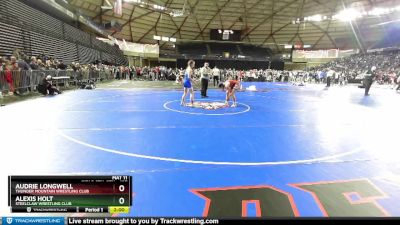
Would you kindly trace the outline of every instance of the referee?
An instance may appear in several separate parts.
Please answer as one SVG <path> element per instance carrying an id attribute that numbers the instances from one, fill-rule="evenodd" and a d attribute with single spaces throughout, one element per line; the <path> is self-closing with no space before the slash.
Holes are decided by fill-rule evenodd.
<path id="1" fill-rule="evenodd" d="M 200 71 L 201 77 L 201 97 L 203 98 L 207 98 L 207 92 L 210 75 L 212 74 L 212 71 L 210 67 L 208 62 L 205 62 L 203 67 L 202 67 Z"/>
<path id="2" fill-rule="evenodd" d="M 374 79 L 376 75 L 375 71 L 377 67 L 373 66 L 366 72 L 364 80 L 365 92 L 365 96 L 369 96 L 369 91 Z"/>

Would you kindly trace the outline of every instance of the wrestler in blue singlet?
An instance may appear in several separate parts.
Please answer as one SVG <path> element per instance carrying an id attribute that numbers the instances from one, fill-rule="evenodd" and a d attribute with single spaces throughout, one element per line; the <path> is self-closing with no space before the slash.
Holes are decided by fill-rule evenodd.
<path id="1" fill-rule="evenodd" d="M 189 75 L 187 71 L 185 71 L 184 78 L 183 86 L 186 88 L 191 88 L 192 86 L 191 81 L 189 77 Z"/>

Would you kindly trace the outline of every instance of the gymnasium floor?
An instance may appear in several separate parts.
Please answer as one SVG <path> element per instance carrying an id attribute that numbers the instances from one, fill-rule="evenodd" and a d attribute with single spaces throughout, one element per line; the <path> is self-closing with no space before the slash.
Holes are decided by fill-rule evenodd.
<path id="1" fill-rule="evenodd" d="M 19 175 L 76 174 L 91 175 L 112 174 L 133 176 L 134 198 L 130 216 L 206 216 L 215 217 L 266 216 L 400 216 L 400 158 L 399 135 L 400 95 L 393 90 L 372 86 L 370 97 L 363 97 L 363 90 L 353 86 L 335 87 L 325 90 L 323 85 L 294 86 L 284 83 L 244 83 L 244 87 L 256 84 L 258 92 L 241 92 L 237 94 L 239 107 L 214 110 L 197 109 L 178 106 L 182 90 L 145 89 L 120 89 L 118 84 L 95 90 L 75 90 L 53 97 L 44 97 L 8 105 L 0 108 L 0 215 L 8 215 L 7 200 L 7 175 Z M 210 101 L 222 101 L 225 93 L 220 90 L 209 90 Z"/>

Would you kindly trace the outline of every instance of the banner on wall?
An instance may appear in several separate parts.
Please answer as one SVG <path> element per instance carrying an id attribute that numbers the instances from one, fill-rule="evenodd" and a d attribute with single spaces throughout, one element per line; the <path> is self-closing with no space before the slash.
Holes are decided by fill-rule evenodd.
<path id="1" fill-rule="evenodd" d="M 119 45 L 121 50 L 123 51 L 125 55 L 135 56 L 148 57 L 159 57 L 159 45 L 155 44 L 154 45 L 148 44 L 143 44 L 128 42 L 124 42 L 123 44 Z"/>
<path id="2" fill-rule="evenodd" d="M 293 51 L 293 58 L 300 59 L 322 58 L 337 58 L 339 55 L 339 49 L 329 49 L 327 50 L 297 50 Z"/>
<path id="3" fill-rule="evenodd" d="M 350 56 L 350 55 L 359 53 L 359 49 L 349 49 L 345 50 L 333 49 L 328 49 L 326 50 L 294 50 L 292 54 L 292 61 L 295 62 L 326 62 L 334 59 L 339 58 Z"/>
<path id="4" fill-rule="evenodd" d="M 122 0 L 116 0 L 114 4 L 114 13 L 118 15 L 122 16 Z"/>
<path id="5" fill-rule="evenodd" d="M 119 47 L 124 53 L 124 55 L 133 56 L 147 57 L 151 57 L 158 58 L 159 56 L 159 45 L 157 44 L 142 44 L 138 43 L 128 42 L 124 40 L 118 40 L 111 36 L 108 36 L 108 39 L 99 37 L 97 39 L 101 40 L 111 45 L 117 44 Z"/>

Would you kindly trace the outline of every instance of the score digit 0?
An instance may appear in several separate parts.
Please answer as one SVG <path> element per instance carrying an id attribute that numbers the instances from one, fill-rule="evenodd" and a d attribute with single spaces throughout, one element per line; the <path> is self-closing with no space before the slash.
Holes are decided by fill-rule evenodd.
<path id="1" fill-rule="evenodd" d="M 125 199 L 122 197 L 118 199 L 120 200 L 119 201 L 120 205 L 123 205 L 125 203 Z"/>
<path id="2" fill-rule="evenodd" d="M 124 185 L 120 185 L 119 187 L 119 191 L 122 192 L 124 192 L 125 188 Z"/>

